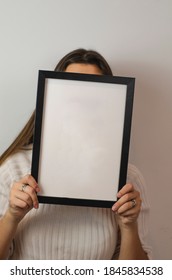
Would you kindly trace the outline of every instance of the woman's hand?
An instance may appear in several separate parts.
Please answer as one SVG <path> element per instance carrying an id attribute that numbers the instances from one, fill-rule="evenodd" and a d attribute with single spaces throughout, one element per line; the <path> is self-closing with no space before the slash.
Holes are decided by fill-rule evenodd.
<path id="1" fill-rule="evenodd" d="M 132 184 L 127 184 L 118 192 L 117 196 L 118 200 L 112 207 L 112 209 L 117 215 L 117 219 L 119 226 L 121 230 L 123 229 L 130 228 L 135 225 L 139 214 L 140 213 L 141 203 L 140 193 L 134 189 L 134 188 Z"/>
<path id="2" fill-rule="evenodd" d="M 19 181 L 14 183 L 11 189 L 9 200 L 9 204 L 8 213 L 15 222 L 20 222 L 22 219 L 33 207 L 37 209 L 39 206 L 37 195 L 37 194 L 40 190 L 37 183 L 34 178 L 30 175 L 27 175 L 24 177 Z"/>

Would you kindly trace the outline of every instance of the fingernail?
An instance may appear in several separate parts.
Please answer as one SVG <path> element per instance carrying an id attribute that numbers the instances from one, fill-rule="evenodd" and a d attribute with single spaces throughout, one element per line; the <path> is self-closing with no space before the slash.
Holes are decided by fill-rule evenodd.
<path id="1" fill-rule="evenodd" d="M 121 193 L 117 193 L 117 197 L 119 198 L 123 195 Z"/>
<path id="2" fill-rule="evenodd" d="M 38 187 L 36 187 L 36 192 L 40 192 L 40 188 Z"/>
<path id="3" fill-rule="evenodd" d="M 39 204 L 38 203 L 34 203 L 34 208 L 37 209 L 39 208 Z"/>
<path id="4" fill-rule="evenodd" d="M 115 203 L 112 207 L 112 211 L 114 211 L 114 213 L 117 209 L 117 207 Z"/>

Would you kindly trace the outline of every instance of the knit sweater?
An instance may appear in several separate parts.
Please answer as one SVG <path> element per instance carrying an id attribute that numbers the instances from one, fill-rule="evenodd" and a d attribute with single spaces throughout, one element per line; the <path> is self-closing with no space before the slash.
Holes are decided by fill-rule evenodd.
<path id="1" fill-rule="evenodd" d="M 76 206 L 41 204 L 40 202 L 39 209 L 32 209 L 23 219 L 19 224 L 15 237 L 11 245 L 9 255 L 9 259 L 15 259 L 24 260 L 28 259 L 33 260 L 47 259 L 62 260 L 78 259 L 82 260 L 85 259 L 89 260 L 118 258 L 120 244 L 118 238 L 118 229 L 114 213 L 111 209 L 103 208 Z M 13 182 L 20 180 L 25 174 L 30 174 L 32 150 L 26 149 L 12 156 L 3 163 L 0 167 L 0 217 L 4 214 L 8 206 L 9 193 Z M 149 204 L 147 198 L 145 182 L 139 170 L 133 165 L 129 164 L 128 169 L 127 182 L 132 183 L 136 189 L 140 192 L 142 200 L 142 207 L 138 219 L 138 224 L 139 234 L 143 249 L 147 252 L 151 259 L 151 249 L 148 245 L 147 235 L 149 224 Z"/>

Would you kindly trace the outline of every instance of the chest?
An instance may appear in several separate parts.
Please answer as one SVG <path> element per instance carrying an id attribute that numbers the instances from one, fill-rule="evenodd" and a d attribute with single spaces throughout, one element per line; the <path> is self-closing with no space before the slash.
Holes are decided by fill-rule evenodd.
<path id="1" fill-rule="evenodd" d="M 117 226 L 115 220 L 114 215 L 110 209 L 94 208 L 69 206 L 49 205 L 41 204 L 39 210 L 32 210 L 25 218 L 20 225 L 15 239 L 16 247 L 21 249 L 17 252 L 25 259 L 31 258 L 29 259 L 110 259 L 114 252 L 117 240 Z"/>

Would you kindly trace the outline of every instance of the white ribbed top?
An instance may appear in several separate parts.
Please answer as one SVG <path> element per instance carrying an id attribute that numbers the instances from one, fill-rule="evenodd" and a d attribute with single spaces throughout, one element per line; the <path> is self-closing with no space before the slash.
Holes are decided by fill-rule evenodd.
<path id="1" fill-rule="evenodd" d="M 32 209 L 20 223 L 10 253 L 10 259 L 57 259 L 61 260 L 66 259 L 110 259 L 119 253 L 116 247 L 118 239 L 117 230 L 117 226 L 114 214 L 111 209 L 60 205 L 40 204 L 38 210 Z M 2 217 L 8 206 L 9 191 L 13 181 L 16 181 L 30 172 L 32 150 L 24 150 L 10 157 L 0 168 L 0 214 Z M 149 211 L 149 205 L 147 200 L 145 184 L 142 176 L 135 166 L 129 164 L 128 171 L 128 176 L 127 181 L 131 183 L 140 191 L 142 199 L 142 209 L 138 219 L 139 233 L 143 247 L 151 259 L 151 252 L 150 248 L 147 244 L 147 239 Z"/>

